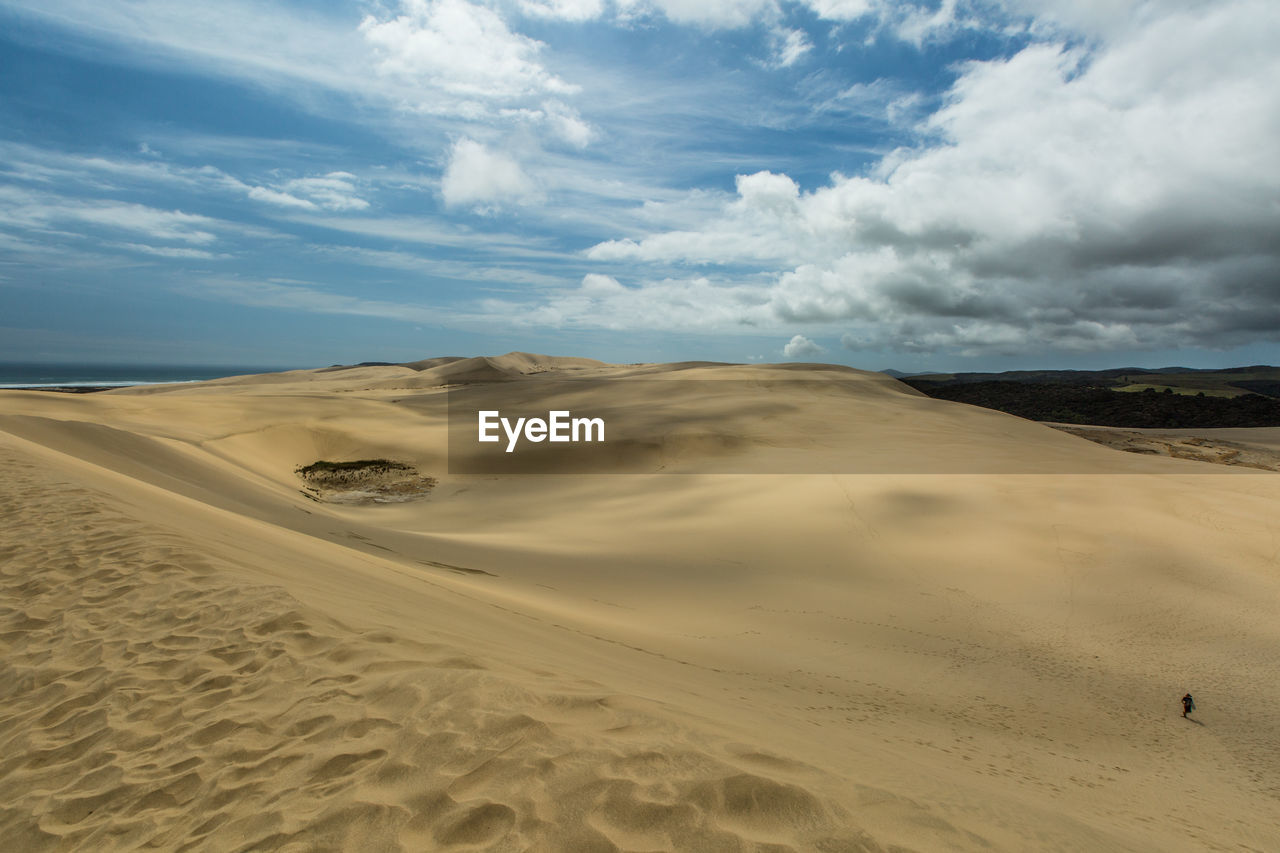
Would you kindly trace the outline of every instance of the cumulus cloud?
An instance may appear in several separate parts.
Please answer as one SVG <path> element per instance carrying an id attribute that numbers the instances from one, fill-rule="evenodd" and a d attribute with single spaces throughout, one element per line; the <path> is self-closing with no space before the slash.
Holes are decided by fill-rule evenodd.
<path id="1" fill-rule="evenodd" d="M 581 294 L 588 297 L 613 296 L 627 292 L 625 287 L 613 277 L 595 273 L 591 273 L 584 276 L 580 289 Z"/>
<path id="2" fill-rule="evenodd" d="M 379 56 L 378 69 L 382 74 L 450 93 L 480 99 L 507 99 L 534 94 L 565 94 L 577 89 L 545 69 L 537 59 L 542 43 L 511 30 L 494 9 L 460 0 L 402 0 L 399 15 L 383 19 L 370 14 L 360 24 L 360 31 Z"/>
<path id="3" fill-rule="evenodd" d="M 589 124 L 581 118 L 577 111 L 560 101 L 548 101 L 543 104 L 542 112 L 556 137 L 577 148 L 585 148 L 595 138 L 595 132 Z"/>
<path id="4" fill-rule="evenodd" d="M 441 189 L 446 205 L 475 207 L 483 209 L 500 207 L 511 203 L 522 204 L 536 197 L 536 186 L 516 161 L 503 153 L 494 151 L 468 137 L 457 141 L 452 148 L 449 162 L 443 175 Z"/>
<path id="5" fill-rule="evenodd" d="M 683 261 L 695 263 L 729 263 L 747 261 L 782 261 L 802 258 L 811 253 L 814 234 L 803 219 L 799 186 L 788 176 L 765 171 L 736 177 L 737 197 L 723 205 L 720 216 L 696 229 L 657 233 L 637 241 L 629 238 L 603 242 L 586 251 L 589 259 L 605 261 L 635 260 L 648 261 Z"/>
<path id="6" fill-rule="evenodd" d="M 826 351 L 823 347 L 803 335 L 797 334 L 782 348 L 783 357 L 794 359 L 799 358 L 814 357 Z"/>
<path id="7" fill-rule="evenodd" d="M 789 176 L 766 171 L 737 177 L 737 189 L 704 224 L 604 242 L 587 251 L 593 261 L 737 267 L 775 276 L 762 302 L 743 302 L 744 289 L 731 277 L 710 293 L 723 309 L 752 324 L 832 323 L 862 345 L 908 349 L 1012 350 L 1031 343 L 1081 350 L 1124 347 L 1230 346 L 1261 337 L 1280 339 L 1280 88 L 1280 10 L 1274 4 L 1242 0 L 1209 5 L 1177 4 L 1139 28 L 1125 29 L 1093 48 L 1036 42 L 1008 58 L 967 64 L 940 107 L 921 127 L 932 144 L 893 152 L 863 176 L 833 175 L 827 185 L 804 192 Z"/>

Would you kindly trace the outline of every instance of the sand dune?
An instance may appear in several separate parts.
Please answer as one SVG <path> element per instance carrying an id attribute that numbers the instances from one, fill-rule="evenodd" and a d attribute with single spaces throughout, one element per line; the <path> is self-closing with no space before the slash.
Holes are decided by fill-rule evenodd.
<path id="1" fill-rule="evenodd" d="M 84 395 L 0 392 L 1 513 L 0 832 L 12 850 L 340 850 L 1264 850 L 1280 848 L 1280 680 L 1276 668 L 1280 480 L 1272 473 L 1124 453 L 1006 415 L 928 399 L 885 376 L 826 366 L 612 365 L 521 354 L 312 371 Z M 652 413 L 642 473 L 618 475 L 603 452 L 589 476 L 467 476 L 448 472 L 445 389 L 499 381 L 537 392 L 563 377 L 653 381 L 592 387 L 586 403 L 608 409 L 643 393 Z M 438 481 L 420 501 L 374 505 L 319 503 L 294 472 L 311 461 L 393 458 Z M 685 393 L 687 379 L 732 379 L 722 396 Z M 1176 699 L 1190 689 L 1201 705 L 1193 723 L 1180 718 Z"/>

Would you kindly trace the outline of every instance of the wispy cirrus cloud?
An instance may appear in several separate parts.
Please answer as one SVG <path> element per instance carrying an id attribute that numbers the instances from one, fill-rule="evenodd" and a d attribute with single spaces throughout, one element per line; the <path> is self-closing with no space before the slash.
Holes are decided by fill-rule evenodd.
<path id="1" fill-rule="evenodd" d="M 618 7 L 626 15 L 660 14 L 672 22 L 710 28 L 742 28 L 762 16 L 771 18 L 777 16 L 778 8 L 775 0 L 621 0 Z"/>
<path id="2" fill-rule="evenodd" d="M 307 282 L 229 277 L 205 277 L 181 286 L 181 292 L 193 297 L 254 307 L 279 308 L 311 313 L 369 317 L 408 322 L 430 323 L 439 321 L 441 312 L 417 303 L 371 299 L 328 290 L 321 285 Z"/>
<path id="3" fill-rule="evenodd" d="M 40 149 L 33 146 L 0 141 L 0 150 L 8 164 L 0 174 L 13 180 L 44 186 L 61 186 L 64 193 L 69 186 L 99 194 L 131 190 L 139 186 L 156 187 L 213 193 L 227 191 L 269 204 L 315 211 L 346 211 L 367 209 L 370 204 L 359 195 L 359 178 L 350 172 L 342 171 L 273 181 L 269 186 L 238 178 L 212 165 L 190 166 L 169 162 L 148 147 L 145 159 L 79 155 Z"/>
<path id="4" fill-rule="evenodd" d="M 95 226 L 101 230 L 134 232 L 158 240 L 203 245 L 217 241 L 216 231 L 223 227 L 236 227 L 204 215 L 187 213 L 180 210 L 162 210 L 139 204 L 110 201 L 73 199 L 42 192 L 36 192 L 10 187 L 0 187 L 0 225 L 38 232 L 61 231 L 81 225 Z"/>
<path id="5" fill-rule="evenodd" d="M 773 47 L 773 56 L 770 63 L 776 67 L 785 68 L 793 66 L 812 50 L 813 46 L 804 30 L 781 27 L 774 30 L 772 35 Z"/>
<path id="6" fill-rule="evenodd" d="M 527 286 L 550 290 L 563 286 L 565 278 L 562 273 L 547 273 L 517 260 L 501 263 L 499 259 L 490 259 L 484 264 L 471 259 L 442 259 L 431 253 L 374 249 L 358 246 L 326 244 L 310 246 L 312 251 L 332 261 L 353 263 L 361 266 L 403 271 L 434 280 L 446 280 L 471 283 L 474 288 L 487 287 L 491 290 L 515 291 Z"/>
<path id="7" fill-rule="evenodd" d="M 605 3 L 600 0 L 520 0 L 519 7 L 524 14 L 536 18 L 546 18 L 570 21 L 586 21 L 600 17 L 606 9 Z"/>
<path id="8" fill-rule="evenodd" d="M 120 243 L 114 245 L 126 250 L 163 258 L 191 260 L 211 260 L 219 257 L 219 255 L 202 249 L 175 247 L 160 247 L 135 243 Z"/>
<path id="9" fill-rule="evenodd" d="M 370 203 L 357 194 L 356 176 L 348 172 L 338 171 L 321 176 L 291 179 L 274 188 L 239 184 L 245 189 L 249 198 L 284 207 L 315 211 L 323 210 L 338 211 L 355 211 L 367 209 Z"/>

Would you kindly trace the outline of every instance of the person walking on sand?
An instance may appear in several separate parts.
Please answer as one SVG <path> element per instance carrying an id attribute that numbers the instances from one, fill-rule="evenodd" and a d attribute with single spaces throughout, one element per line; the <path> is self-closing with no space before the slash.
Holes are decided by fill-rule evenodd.
<path id="1" fill-rule="evenodd" d="M 1183 708 L 1182 716 L 1186 718 L 1190 712 L 1195 711 L 1195 706 L 1193 698 L 1190 693 L 1186 693 L 1181 700 Z"/>

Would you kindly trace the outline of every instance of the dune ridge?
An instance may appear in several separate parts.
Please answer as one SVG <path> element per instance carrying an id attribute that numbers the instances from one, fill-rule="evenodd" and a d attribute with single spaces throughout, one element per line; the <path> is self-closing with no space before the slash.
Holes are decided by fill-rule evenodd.
<path id="1" fill-rule="evenodd" d="M 1264 850 L 1280 846 L 1280 679 L 1275 679 L 1277 542 L 1275 474 L 1118 452 L 1018 418 L 926 398 L 885 376 L 829 366 L 616 365 L 518 355 L 312 371 L 69 397 L 31 392 L 0 392 L 0 512 L 0 641 L 0 832 L 26 849 L 505 850 Z M 659 455 L 650 474 L 567 477 L 449 475 L 445 450 L 444 389 L 464 378 L 533 384 L 560 377 L 733 378 L 751 393 L 683 401 L 677 383 L 652 423 Z M 373 506 L 316 504 L 295 472 L 312 461 L 393 458 L 438 481 L 420 501 Z M 655 466 L 711 472 L 721 458 L 747 470 L 795 463 L 795 474 L 664 474 Z M 1007 473 L 945 474 L 977 451 L 1011 459 Z M 853 457 L 883 462 L 876 474 L 830 474 Z M 1179 718 L 1176 700 L 1186 688 L 1198 695 L 1196 723 Z M 905 462 L 940 472 L 901 474 Z M 1019 474 L 1031 462 L 1057 474 Z"/>

